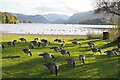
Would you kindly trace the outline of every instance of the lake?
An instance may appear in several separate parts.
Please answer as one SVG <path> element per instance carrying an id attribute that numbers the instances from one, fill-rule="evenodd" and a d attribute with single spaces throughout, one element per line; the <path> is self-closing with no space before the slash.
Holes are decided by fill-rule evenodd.
<path id="1" fill-rule="evenodd" d="M 24 23 L 26 24 L 20 23 L 22 24 L 0 24 L 0 32 L 5 33 L 12 33 L 27 34 L 51 34 L 55 35 L 53 34 L 58 35 L 85 35 L 89 32 L 100 33 L 102 33 L 108 30 L 109 27 L 112 27 L 112 25 L 89 25 L 73 24 L 44 24 L 36 23 L 32 23 L 28 24 L 30 23 Z"/>

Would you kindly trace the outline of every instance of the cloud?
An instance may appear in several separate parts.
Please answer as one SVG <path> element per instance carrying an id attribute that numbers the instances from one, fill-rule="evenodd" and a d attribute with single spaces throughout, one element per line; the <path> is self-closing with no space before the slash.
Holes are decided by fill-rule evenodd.
<path id="1" fill-rule="evenodd" d="M 42 14 L 53 13 L 68 14 L 70 15 L 75 13 L 77 12 L 81 12 L 92 9 L 90 5 L 90 1 L 92 0 L 1 0 L 0 3 L 1 5 L 2 3 L 2 9 L 0 9 L 0 11 L 12 12 L 16 13 L 15 12 L 19 13 L 28 14 Z"/>
<path id="2" fill-rule="evenodd" d="M 56 7 L 58 6 L 54 7 L 52 7 L 48 6 L 50 7 L 44 6 L 39 6 L 41 7 L 37 7 L 33 9 L 35 11 L 40 14 L 42 13 L 43 14 L 56 13 L 62 14 L 66 14 L 71 15 L 76 12 L 76 10 L 72 8 L 65 6 L 67 7 L 63 6 L 65 7 Z"/>
<path id="3" fill-rule="evenodd" d="M 41 7 L 37 7 L 33 9 L 39 12 L 64 12 L 65 13 L 66 12 L 67 13 L 76 11 L 75 10 L 75 9 L 68 7 L 51 7 L 43 6 L 39 6 Z"/>

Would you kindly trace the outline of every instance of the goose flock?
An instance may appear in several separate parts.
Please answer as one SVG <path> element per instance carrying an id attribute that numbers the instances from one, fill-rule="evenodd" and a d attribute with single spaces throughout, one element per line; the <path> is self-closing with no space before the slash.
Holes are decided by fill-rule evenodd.
<path id="1" fill-rule="evenodd" d="M 29 42 L 24 38 L 20 38 L 19 40 L 23 42 L 27 42 L 29 43 L 28 47 L 30 48 L 24 48 L 20 51 L 22 51 L 26 54 L 28 55 L 28 53 L 31 57 L 33 55 L 30 49 L 34 49 L 36 47 L 34 46 L 45 48 L 50 44 L 52 43 L 48 40 L 44 39 L 39 40 L 41 39 L 40 38 L 36 38 Z M 62 49 L 64 48 L 62 47 L 66 47 L 65 41 L 60 39 L 56 39 L 52 42 L 57 43 L 61 43 L 60 46 L 58 46 L 50 47 L 50 50 L 54 50 L 54 51 L 62 54 L 63 55 L 68 55 L 68 58 L 64 60 L 68 63 L 67 64 L 69 67 L 72 66 L 72 68 L 75 68 L 76 62 L 74 59 L 70 58 L 71 56 L 71 55 L 70 51 Z M 49 69 L 52 74 L 54 72 L 56 76 L 58 76 L 58 72 L 59 66 L 56 61 L 56 57 L 48 52 L 47 51 L 39 54 L 38 55 L 38 56 L 43 57 L 45 59 L 45 63 L 44 66 Z M 111 50 L 104 51 L 105 54 L 106 52 L 106 55 L 117 55 L 117 53 L 120 53 L 120 45 L 117 46 L 117 47 Z M 91 50 L 93 53 L 94 54 L 98 52 L 101 54 L 102 54 L 101 50 L 95 47 L 95 44 L 91 42 L 88 42 L 88 45 Z M 85 63 L 85 55 L 81 54 L 78 56 L 78 58 L 84 66 Z M 14 45 L 16 45 L 18 41 L 16 40 L 11 41 L 7 42 L 8 47 L 9 46 L 12 46 L 17 47 Z M 80 42 L 74 41 L 72 41 L 71 44 L 75 46 L 76 45 L 82 46 Z M 0 47 L 3 49 L 7 48 L 7 46 L 4 46 L 1 42 Z M 52 62 L 48 61 L 50 62 L 46 61 L 49 59 L 48 58 L 54 59 L 53 60 Z"/>

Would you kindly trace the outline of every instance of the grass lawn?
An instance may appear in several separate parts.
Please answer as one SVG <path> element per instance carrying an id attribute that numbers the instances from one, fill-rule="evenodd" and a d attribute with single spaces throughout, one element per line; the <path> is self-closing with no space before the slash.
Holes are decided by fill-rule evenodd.
<path id="1" fill-rule="evenodd" d="M 107 56 L 104 52 L 104 51 L 113 49 L 116 46 L 110 45 L 109 46 L 110 41 L 106 40 L 92 39 L 90 40 L 84 39 L 78 36 L 55 36 L 29 35 L 3 35 L 2 38 L 2 42 L 6 49 L 2 50 L 2 77 L 4 78 L 118 78 L 118 72 L 120 65 L 118 62 L 118 59 L 120 55 L 118 52 L 118 56 L 114 55 L 110 56 Z M 46 61 L 42 58 L 44 57 L 40 57 L 37 55 L 44 52 L 48 52 L 52 54 L 56 57 L 56 61 L 55 62 L 59 65 L 58 76 L 56 77 L 55 74 L 50 74 L 49 70 L 44 66 L 45 62 Z M 30 56 L 23 53 L 22 49 L 24 48 L 28 48 L 27 44 L 35 38 L 35 37 L 39 37 L 41 39 L 46 39 L 50 41 L 51 42 L 47 47 L 43 48 L 39 47 L 39 49 L 36 45 L 35 49 L 31 49 L 31 51 L 33 54 L 33 56 Z M 49 49 L 52 47 L 55 46 L 60 46 L 61 43 L 57 43 L 53 40 L 57 38 L 64 39 L 66 46 L 62 48 L 66 50 L 68 50 L 71 54 L 71 56 L 65 55 L 60 54 L 60 52 L 57 52 Z M 95 46 L 98 48 L 102 51 L 102 55 L 98 52 L 95 54 L 91 51 L 87 43 L 91 41 L 94 42 Z M 76 62 L 76 67 L 74 68 L 68 67 L 65 60 L 67 58 L 73 58 Z M 78 59 L 78 57 L 80 54 L 84 54 L 86 56 L 85 65 Z M 6 42 L 11 41 L 15 40 L 14 39 L 18 40 L 18 42 L 15 47 L 13 46 L 8 46 Z M 77 41 L 81 43 L 81 46 L 71 44 L 72 41 Z M 27 39 L 27 42 L 22 42 L 18 39 L 22 37 L 23 37 Z M 53 61 L 52 59 L 48 59 L 49 61 Z M 21 57 L 16 57 L 16 56 L 20 56 Z"/>

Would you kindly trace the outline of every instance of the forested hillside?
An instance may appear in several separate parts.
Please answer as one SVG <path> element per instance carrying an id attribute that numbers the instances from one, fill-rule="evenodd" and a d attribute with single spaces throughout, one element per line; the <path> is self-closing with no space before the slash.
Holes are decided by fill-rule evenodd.
<path id="1" fill-rule="evenodd" d="M 113 22 L 109 20 L 108 22 L 106 19 L 103 18 L 101 19 L 97 18 L 99 19 L 94 19 L 82 21 L 78 24 L 83 24 L 96 25 L 108 25 L 113 24 Z"/>
<path id="2" fill-rule="evenodd" d="M 5 12 L 0 12 L 0 23 L 7 24 L 15 24 L 19 23 L 19 21 L 16 17 L 9 13 Z"/>

